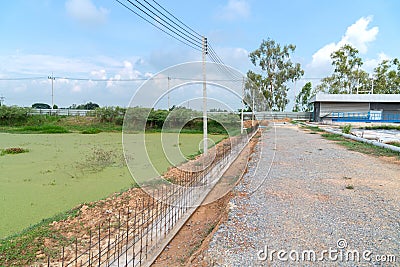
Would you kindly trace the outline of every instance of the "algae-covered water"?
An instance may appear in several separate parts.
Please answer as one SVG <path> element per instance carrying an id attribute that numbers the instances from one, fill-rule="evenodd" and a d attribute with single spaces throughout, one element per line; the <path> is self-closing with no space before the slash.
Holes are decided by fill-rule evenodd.
<path id="1" fill-rule="evenodd" d="M 130 187 L 135 184 L 126 166 L 123 154 L 121 133 L 102 133 L 94 135 L 85 135 L 76 133 L 62 134 L 18 134 L 0 133 L 0 149 L 19 147 L 30 150 L 29 152 L 20 154 L 7 154 L 0 156 L 0 238 L 4 238 L 44 219 L 72 208 L 81 203 L 101 199 L 113 193 Z M 156 169 L 160 172 L 167 170 L 171 163 L 164 155 L 162 146 L 160 146 L 160 133 L 146 134 L 146 148 Z M 202 138 L 202 134 L 180 134 L 179 138 L 174 138 L 171 133 L 167 146 L 180 148 L 184 156 L 196 153 L 199 148 L 199 143 Z M 146 155 L 136 155 L 134 151 L 130 158 L 135 162 L 135 169 L 139 170 L 137 174 L 145 176 L 148 169 L 143 160 Z M 224 136 L 209 136 L 215 141 L 219 141 Z M 129 140 L 134 142 L 135 136 L 131 135 Z"/>

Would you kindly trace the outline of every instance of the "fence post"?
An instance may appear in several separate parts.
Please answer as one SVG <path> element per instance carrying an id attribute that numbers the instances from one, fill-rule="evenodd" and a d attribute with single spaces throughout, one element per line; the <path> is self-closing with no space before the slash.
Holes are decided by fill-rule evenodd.
<path id="1" fill-rule="evenodd" d="M 98 230 L 98 248 L 99 252 L 98 253 L 98 266 L 100 267 L 101 265 L 101 241 L 100 243 L 101 237 L 101 223 L 99 223 Z"/>

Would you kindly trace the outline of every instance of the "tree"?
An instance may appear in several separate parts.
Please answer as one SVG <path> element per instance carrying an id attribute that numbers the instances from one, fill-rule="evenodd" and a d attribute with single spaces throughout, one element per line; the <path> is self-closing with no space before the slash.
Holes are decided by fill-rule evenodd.
<path id="1" fill-rule="evenodd" d="M 287 93 L 289 89 L 286 83 L 300 78 L 304 73 L 299 63 L 294 63 L 290 60 L 290 56 L 295 50 L 296 46 L 291 44 L 282 46 L 269 38 L 267 40 L 263 40 L 259 48 L 256 50 L 250 53 L 249 57 L 253 65 L 260 67 L 263 73 L 264 74 L 257 74 L 252 71 L 248 71 L 247 77 L 262 92 L 267 102 L 267 106 L 269 109 L 283 111 L 288 103 Z"/>
<path id="2" fill-rule="evenodd" d="M 295 106 L 293 107 L 293 111 L 296 112 L 308 112 L 312 110 L 312 103 L 310 103 L 310 101 L 311 97 L 315 95 L 315 94 L 312 93 L 312 86 L 311 82 L 309 82 L 305 84 L 300 92 L 297 96 L 295 102 Z"/>
<path id="3" fill-rule="evenodd" d="M 400 60 L 396 58 L 392 60 L 383 60 L 374 70 L 374 93 L 381 94 L 400 94 Z"/>
<path id="4" fill-rule="evenodd" d="M 74 104 L 71 106 L 69 107 L 72 109 L 90 110 L 96 110 L 94 109 L 101 107 L 98 104 L 90 102 L 89 102 L 85 104 L 82 104 L 78 105 Z"/>
<path id="5" fill-rule="evenodd" d="M 332 75 L 322 79 L 321 84 L 316 87 L 317 91 L 321 91 L 330 93 L 335 94 L 348 94 L 357 93 L 359 90 L 359 88 L 364 88 L 368 86 L 368 73 L 361 69 L 361 67 L 363 64 L 362 59 L 358 55 L 359 51 L 355 48 L 348 44 L 346 44 L 338 50 L 332 53 L 330 56 L 332 60 L 332 64 L 334 67 L 334 71 Z"/>
<path id="6" fill-rule="evenodd" d="M 43 103 L 34 103 L 33 105 L 32 103 L 32 108 L 39 109 L 51 109 L 51 106 L 47 104 Z"/>

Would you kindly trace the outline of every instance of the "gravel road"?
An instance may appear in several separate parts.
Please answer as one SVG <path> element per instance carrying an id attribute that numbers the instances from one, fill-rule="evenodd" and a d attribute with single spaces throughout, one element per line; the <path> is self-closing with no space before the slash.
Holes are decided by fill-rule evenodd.
<path id="1" fill-rule="evenodd" d="M 210 242 L 209 247 L 196 260 L 199 265 L 226 266 L 400 266 L 400 163 L 349 151 L 333 142 L 325 140 L 318 134 L 311 134 L 292 125 L 283 125 L 269 130 L 262 136 L 252 160 L 248 172 L 235 190 L 235 196 L 229 203 L 230 210 L 227 221 L 221 224 Z M 383 260 L 394 261 L 392 256 L 396 256 L 394 263 L 382 263 Z M 354 189 L 347 189 L 350 184 Z M 357 252 L 360 258 L 357 262 Z"/>

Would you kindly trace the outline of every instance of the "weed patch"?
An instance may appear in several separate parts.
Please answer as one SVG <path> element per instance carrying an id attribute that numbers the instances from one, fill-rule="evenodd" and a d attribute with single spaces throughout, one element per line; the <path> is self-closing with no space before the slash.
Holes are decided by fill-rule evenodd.
<path id="1" fill-rule="evenodd" d="M 342 132 L 346 134 L 350 134 L 351 133 L 352 125 L 350 124 L 348 124 L 342 127 Z"/>
<path id="2" fill-rule="evenodd" d="M 363 127 L 363 129 L 370 130 L 399 130 L 400 132 L 400 126 L 392 125 L 377 125 L 375 126 L 369 126 Z"/>
<path id="3" fill-rule="evenodd" d="M 76 217 L 79 213 L 80 207 L 79 207 L 63 213 L 61 213 L 51 218 L 43 220 L 39 223 L 24 230 L 20 233 L 5 239 L 0 240 L 0 266 L 25 266 L 30 264 L 36 260 L 47 255 L 55 256 L 60 253 L 60 248 L 64 245 L 71 244 L 74 240 L 65 238 L 57 231 L 51 229 L 50 224 L 51 222 L 56 221 L 63 220 L 70 217 Z M 45 247 L 45 240 L 57 240 L 50 246 Z"/>
<path id="4" fill-rule="evenodd" d="M 25 126 L 21 128 L 17 128 L 15 131 L 19 133 L 38 133 L 45 134 L 64 133 L 69 133 L 69 130 L 61 126 L 56 125 L 46 124 L 47 125 L 29 126 Z"/>
<path id="5" fill-rule="evenodd" d="M 371 144 L 360 142 L 355 141 L 347 139 L 342 136 L 338 134 L 337 134 L 325 133 L 327 134 L 322 134 L 321 136 L 328 140 L 334 141 L 352 151 L 355 151 L 360 152 L 366 154 L 378 156 L 395 157 L 396 157 L 400 158 L 400 153 L 392 150 L 380 147 L 375 146 Z"/>
<path id="6" fill-rule="evenodd" d="M 26 153 L 30 151 L 27 149 L 22 148 L 18 147 L 15 147 L 11 148 L 7 148 L 1 151 L 0 155 L 11 154 L 15 154 Z"/>
<path id="7" fill-rule="evenodd" d="M 89 128 L 84 130 L 83 129 L 82 134 L 97 134 L 101 132 L 101 130 L 97 128 Z"/>

